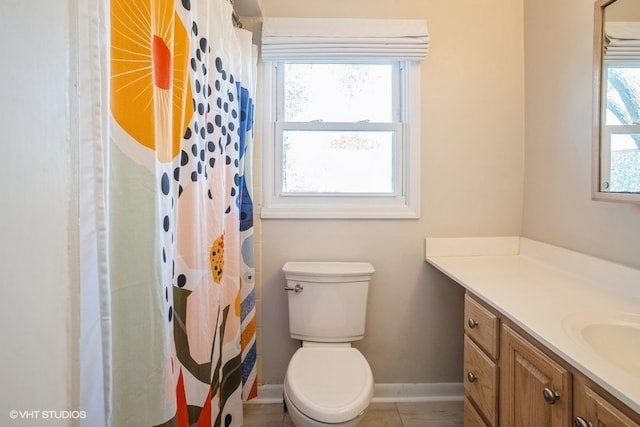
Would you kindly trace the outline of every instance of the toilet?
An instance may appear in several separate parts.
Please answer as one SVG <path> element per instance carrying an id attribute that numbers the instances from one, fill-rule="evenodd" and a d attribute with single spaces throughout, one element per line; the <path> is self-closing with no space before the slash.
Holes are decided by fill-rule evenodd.
<path id="1" fill-rule="evenodd" d="M 296 427 L 318 427 L 322 426 L 349 427 L 359 425 L 373 397 L 374 381 L 370 366 L 360 351 L 351 346 L 351 342 L 362 339 L 364 335 L 368 288 L 374 269 L 371 264 L 360 262 L 288 262 L 282 267 L 287 283 L 290 337 L 301 340 L 302 345 L 293 355 L 287 367 L 284 384 L 284 400 L 291 419 Z"/>

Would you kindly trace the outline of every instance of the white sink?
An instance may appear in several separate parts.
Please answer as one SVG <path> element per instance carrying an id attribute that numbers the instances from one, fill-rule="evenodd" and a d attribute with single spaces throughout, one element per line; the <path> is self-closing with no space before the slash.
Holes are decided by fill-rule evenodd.
<path id="1" fill-rule="evenodd" d="M 636 377 L 640 377 L 640 315 L 628 313 L 606 313 L 602 314 L 580 313 L 567 317 L 564 324 L 565 328 L 570 335 L 592 350 L 595 354 Z"/>

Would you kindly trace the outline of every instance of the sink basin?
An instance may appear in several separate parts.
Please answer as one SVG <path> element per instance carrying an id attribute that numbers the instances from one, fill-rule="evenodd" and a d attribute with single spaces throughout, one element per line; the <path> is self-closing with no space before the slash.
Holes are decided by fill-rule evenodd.
<path id="1" fill-rule="evenodd" d="M 640 377 L 640 315 L 618 313 L 609 315 L 603 314 L 594 315 L 590 314 L 575 315 L 568 318 L 565 323 L 565 327 L 572 336 L 595 352 L 595 354 L 636 377 Z"/>

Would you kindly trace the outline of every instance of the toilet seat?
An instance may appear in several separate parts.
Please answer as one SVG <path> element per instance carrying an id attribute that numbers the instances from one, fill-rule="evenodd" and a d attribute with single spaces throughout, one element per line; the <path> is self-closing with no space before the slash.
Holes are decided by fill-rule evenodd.
<path id="1" fill-rule="evenodd" d="M 293 405 L 301 412 L 310 418 L 323 423 L 342 423 L 357 417 L 369 406 L 373 395 L 373 376 L 368 363 L 364 357 L 357 349 L 350 347 L 304 347 L 297 350 L 290 361 L 285 378 L 285 392 Z"/>

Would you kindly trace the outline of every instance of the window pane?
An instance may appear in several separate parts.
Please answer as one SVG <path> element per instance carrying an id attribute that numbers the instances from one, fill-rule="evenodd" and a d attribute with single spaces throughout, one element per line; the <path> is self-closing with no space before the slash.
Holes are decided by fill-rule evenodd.
<path id="1" fill-rule="evenodd" d="M 636 64 L 627 64 L 623 65 L 609 65 L 607 68 L 607 113 L 605 117 L 605 125 L 627 125 L 640 123 L 640 113 L 638 109 L 640 102 L 640 93 L 637 88 L 640 88 L 640 67 Z"/>
<path id="2" fill-rule="evenodd" d="M 393 106 L 392 100 L 393 68 L 392 64 L 295 64 L 289 63 L 284 65 L 284 121 L 306 121 L 321 120 L 331 122 L 352 122 L 368 120 L 372 122 L 391 122 Z"/>
<path id="3" fill-rule="evenodd" d="M 615 192 L 640 192 L 640 142 L 640 134 L 612 134 L 611 138 L 610 169 L 610 179 L 608 191 Z"/>
<path id="4" fill-rule="evenodd" d="M 394 159 L 394 131 L 283 131 L 283 193 L 392 193 L 394 189 L 393 175 Z"/>

